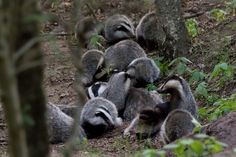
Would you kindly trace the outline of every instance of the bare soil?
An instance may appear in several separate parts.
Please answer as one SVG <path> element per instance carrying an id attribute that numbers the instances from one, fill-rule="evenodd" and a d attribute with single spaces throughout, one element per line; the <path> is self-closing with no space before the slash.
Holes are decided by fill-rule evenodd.
<path id="1" fill-rule="evenodd" d="M 222 117 L 216 121 L 211 124 L 207 129 L 207 134 L 214 136 L 219 140 L 229 145 L 229 148 L 234 148 L 236 145 L 236 130 L 235 132 L 236 126 L 236 112 L 232 112 L 227 115 L 223 117 Z"/>

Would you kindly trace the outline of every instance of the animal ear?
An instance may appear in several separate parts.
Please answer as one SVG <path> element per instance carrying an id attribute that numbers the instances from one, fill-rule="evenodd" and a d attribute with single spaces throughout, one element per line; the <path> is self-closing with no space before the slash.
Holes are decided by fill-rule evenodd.
<path id="1" fill-rule="evenodd" d="M 164 85 L 163 85 L 157 89 L 155 90 L 159 93 L 165 93 L 166 90 L 164 89 L 163 88 Z"/>
<path id="2" fill-rule="evenodd" d="M 127 70 L 126 73 L 129 78 L 135 78 L 135 69 L 133 68 L 131 68 Z"/>
<path id="3" fill-rule="evenodd" d="M 151 122 L 155 121 L 159 121 L 161 113 L 161 111 L 158 107 L 157 109 L 144 109 L 140 111 L 140 120 Z"/>
<path id="4" fill-rule="evenodd" d="M 104 57 L 101 57 L 96 68 L 98 71 L 99 67 L 100 69 L 103 64 L 104 62 Z"/>

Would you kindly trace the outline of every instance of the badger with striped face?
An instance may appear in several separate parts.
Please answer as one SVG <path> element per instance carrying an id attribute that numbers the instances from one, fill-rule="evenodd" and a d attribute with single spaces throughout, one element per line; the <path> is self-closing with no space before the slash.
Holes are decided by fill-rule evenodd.
<path id="1" fill-rule="evenodd" d="M 124 110 L 125 106 L 126 97 L 130 88 L 131 84 L 131 79 L 130 79 L 128 74 L 124 72 L 120 72 L 115 74 L 109 79 L 107 88 L 104 91 L 100 96 L 104 98 L 109 100 L 114 103 L 119 113 L 119 115 L 122 115 Z"/>
<path id="2" fill-rule="evenodd" d="M 164 103 L 162 97 L 155 91 L 146 91 L 145 89 L 139 88 L 131 88 L 127 97 L 126 103 L 126 107 L 124 113 L 124 120 L 128 120 L 128 121 L 132 120 L 129 126 L 125 129 L 123 135 L 125 136 L 129 136 L 133 130 L 135 134 L 136 134 L 138 138 L 145 138 L 156 135 L 160 129 L 161 126 L 168 113 L 168 104 Z"/>
<path id="3" fill-rule="evenodd" d="M 141 57 L 134 60 L 128 65 L 126 73 L 127 72 L 130 76 L 132 78 L 134 78 L 135 82 L 135 86 L 137 87 L 141 87 L 145 88 L 147 84 L 156 82 L 159 78 L 160 73 L 160 69 L 159 68 L 152 59 L 145 57 Z"/>
<path id="4" fill-rule="evenodd" d="M 118 15 L 114 15 L 108 18 L 105 23 L 104 34 L 105 32 L 105 38 L 108 42 L 109 44 L 113 44 L 120 41 L 121 40 L 132 38 L 134 38 L 134 28 L 133 24 L 130 19 L 126 16 L 125 15 L 121 15 L 117 14 Z"/>
<path id="5" fill-rule="evenodd" d="M 166 93 L 170 94 L 170 100 L 168 101 L 169 105 L 169 111 L 171 111 L 175 109 L 182 109 L 187 111 L 193 115 L 196 119 L 198 117 L 197 112 L 197 104 L 190 88 L 186 80 L 179 76 L 175 75 L 174 75 L 170 77 L 166 79 L 166 80 L 157 91 L 160 93 Z"/>
<path id="6" fill-rule="evenodd" d="M 85 104 L 85 105 L 82 110 L 80 119 L 81 125 L 85 132 L 88 138 L 92 138 L 97 137 L 110 130 L 114 128 L 122 125 L 122 119 L 118 117 L 118 113 L 115 105 L 110 101 L 106 99 L 99 97 L 91 99 Z"/>
<path id="7" fill-rule="evenodd" d="M 139 23 L 136 28 L 136 38 L 138 42 L 141 46 L 144 46 L 150 50 L 155 50 L 160 49 L 163 45 L 166 39 L 166 34 L 164 30 L 159 23 L 160 23 L 160 19 L 159 21 L 155 12 L 151 12 L 146 14 L 141 18 L 141 19 Z"/>
<path id="8" fill-rule="evenodd" d="M 200 124 L 192 115 L 191 113 L 185 110 L 181 109 L 176 109 L 174 110 L 168 114 L 167 118 L 166 118 L 161 127 L 160 133 L 161 141 L 165 144 L 175 141 L 175 140 L 187 135 L 191 134 L 195 126 L 199 126 Z"/>
<path id="9" fill-rule="evenodd" d="M 126 39 L 128 40 L 123 40 L 108 48 L 106 50 L 104 54 L 105 58 L 105 62 L 104 62 L 106 70 L 107 69 L 115 70 L 113 69 L 115 69 L 119 71 L 125 71 L 127 67 L 131 62 L 137 58 L 144 57 L 146 57 L 146 54 L 142 47 L 138 46 L 140 45 L 134 41 L 130 40 Z"/>
<path id="10" fill-rule="evenodd" d="M 168 111 L 169 113 L 167 117 L 163 123 L 161 127 L 160 135 L 161 139 L 165 144 L 192 133 L 193 129 L 194 129 L 195 125 L 200 125 L 200 124 L 197 120 L 198 116 L 197 111 L 197 105 L 194 97 L 188 84 L 185 79 L 179 76 L 175 75 L 166 79 L 166 80 L 163 84 L 158 90 L 159 93 L 166 93 L 170 94 L 170 100 L 167 102 L 168 106 Z"/>
<path id="11" fill-rule="evenodd" d="M 95 83 L 86 89 L 86 92 L 89 99 L 91 99 L 99 96 L 103 93 L 106 88 L 107 88 L 108 84 L 107 82 L 95 82 Z"/>
<path id="12" fill-rule="evenodd" d="M 102 67 L 104 63 L 104 56 L 103 52 L 95 49 L 93 49 L 85 52 L 82 57 L 81 62 L 84 73 L 81 82 L 82 80 L 82 84 L 86 87 L 90 85 L 94 82 L 94 79 L 98 79 L 94 76 L 99 72 Z"/>

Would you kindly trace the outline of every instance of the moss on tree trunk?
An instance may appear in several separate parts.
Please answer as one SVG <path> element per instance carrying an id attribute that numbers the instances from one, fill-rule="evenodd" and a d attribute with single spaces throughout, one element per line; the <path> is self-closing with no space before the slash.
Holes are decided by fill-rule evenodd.
<path id="1" fill-rule="evenodd" d="M 184 56 L 188 55 L 191 45 L 187 30 L 185 26 L 184 20 L 182 16 L 181 7 L 181 0 L 155 0 L 156 7 L 157 11 L 157 15 L 164 30 L 166 34 L 166 39 L 164 43 L 164 50 L 167 55 L 171 57 Z"/>

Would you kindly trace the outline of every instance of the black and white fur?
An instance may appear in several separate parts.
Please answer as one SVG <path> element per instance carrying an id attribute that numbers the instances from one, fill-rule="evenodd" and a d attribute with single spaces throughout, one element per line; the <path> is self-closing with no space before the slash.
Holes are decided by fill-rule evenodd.
<path id="1" fill-rule="evenodd" d="M 83 85 L 86 87 L 90 85 L 94 82 L 95 76 L 98 71 L 99 73 L 101 68 L 102 68 L 104 61 L 104 56 L 103 52 L 95 49 L 93 49 L 85 52 L 82 56 L 81 63 L 83 68 L 84 74 L 81 81 L 82 81 Z"/>
<path id="2" fill-rule="evenodd" d="M 156 49 L 162 46 L 162 45 L 165 41 L 166 37 L 165 33 L 163 29 L 159 23 L 157 16 L 155 12 L 151 12 L 146 14 L 141 18 L 141 19 L 139 23 L 136 28 L 136 38 L 138 42 L 141 46 L 145 46 L 149 49 L 151 50 Z"/>
<path id="3" fill-rule="evenodd" d="M 130 76 L 132 78 L 134 78 L 136 83 L 135 84 L 136 87 L 146 87 L 147 84 L 152 83 L 153 83 L 159 79 L 160 71 L 160 70 L 152 59 L 146 57 L 142 57 L 134 60 L 128 65 L 126 73 L 127 72 Z"/>
<path id="4" fill-rule="evenodd" d="M 124 120 L 129 121 L 130 121 L 135 118 L 136 114 L 140 112 L 142 109 L 147 108 L 153 108 L 158 104 L 163 103 L 163 101 L 160 95 L 155 91 L 147 91 L 147 90 L 143 88 L 139 88 L 131 87 L 129 91 L 126 99 L 125 108 L 123 116 Z"/>
<path id="5" fill-rule="evenodd" d="M 119 71 L 125 71 L 127 67 L 134 59 L 142 57 L 146 57 L 146 54 L 142 47 L 138 46 L 140 45 L 134 41 L 130 40 L 123 40 L 110 47 L 107 49 L 106 50 L 104 55 L 105 57 L 105 68 L 110 70 L 110 71 L 115 69 Z"/>
<path id="6" fill-rule="evenodd" d="M 107 82 L 95 82 L 95 83 L 87 88 L 86 91 L 88 98 L 91 99 L 99 96 L 103 93 L 106 88 L 107 88 L 108 84 Z"/>
<path id="7" fill-rule="evenodd" d="M 170 95 L 170 100 L 167 102 L 168 106 L 168 112 L 170 112 L 162 125 L 160 133 L 161 139 L 165 144 L 173 141 L 183 136 L 190 134 L 193 130 L 195 126 L 196 123 L 200 123 L 197 120 L 198 116 L 197 111 L 197 105 L 194 97 L 188 84 L 182 77 L 175 75 L 170 77 L 169 77 L 158 90 L 159 93 L 169 93 Z"/>
<path id="8" fill-rule="evenodd" d="M 187 111 L 193 115 L 193 117 L 197 118 L 198 117 L 197 112 L 197 104 L 190 88 L 186 80 L 179 76 L 175 75 L 169 77 L 157 91 L 160 93 L 169 93 L 170 95 L 170 100 L 168 101 L 169 105 L 169 111 L 171 111 L 175 109 L 182 109 Z"/>
<path id="9" fill-rule="evenodd" d="M 101 135 L 109 130 L 122 125 L 122 119 L 118 117 L 118 113 L 115 105 L 110 101 L 106 99 L 100 97 L 96 97 L 96 98 L 91 99 L 86 103 L 81 112 L 81 116 L 80 119 L 81 125 L 85 132 L 88 138 L 93 138 Z"/>
<path id="10" fill-rule="evenodd" d="M 162 140 L 164 144 L 167 144 L 180 138 L 187 135 L 191 134 L 197 123 L 198 124 L 200 125 L 198 121 L 193 117 L 191 113 L 185 110 L 180 109 L 176 109 L 169 113 L 169 114 L 165 120 L 161 127 L 160 134 L 161 142 Z"/>
<path id="11" fill-rule="evenodd" d="M 74 119 L 60 110 L 57 106 L 51 103 L 50 102 L 47 106 L 47 121 L 48 127 L 49 141 L 54 144 L 57 143 L 63 143 L 67 141 L 72 134 L 72 129 L 74 121 Z M 83 129 L 79 126 L 78 125 L 78 130 L 76 130 L 75 134 L 81 139 L 86 138 L 86 134 L 85 134 Z"/>
<path id="12" fill-rule="evenodd" d="M 126 97 L 130 88 L 131 84 L 131 80 L 127 74 L 127 73 L 124 72 L 120 72 L 115 74 L 109 79 L 107 88 L 104 91 L 100 96 L 109 100 L 114 103 L 119 113 L 119 115 L 122 115 L 123 111 L 125 107 L 125 103 Z"/>
<path id="13" fill-rule="evenodd" d="M 125 129 L 123 135 L 125 136 L 129 136 L 132 131 L 133 130 L 139 137 L 144 138 L 152 136 L 156 134 L 160 129 L 161 125 L 168 113 L 166 111 L 167 106 L 166 105 L 163 101 L 159 94 L 155 91 L 146 91 L 145 89 L 137 88 L 131 88 L 127 97 L 126 104 L 126 106 L 123 117 L 124 117 L 124 120 L 132 121 L 129 126 Z"/>
<path id="14" fill-rule="evenodd" d="M 125 15 L 121 15 L 117 14 L 118 15 L 114 15 L 108 18 L 105 23 L 104 34 L 105 32 L 105 38 L 108 42 L 109 44 L 113 44 L 120 41 L 121 40 L 132 38 L 135 36 L 134 33 L 134 28 L 133 24 L 130 19 L 126 16 Z"/>

